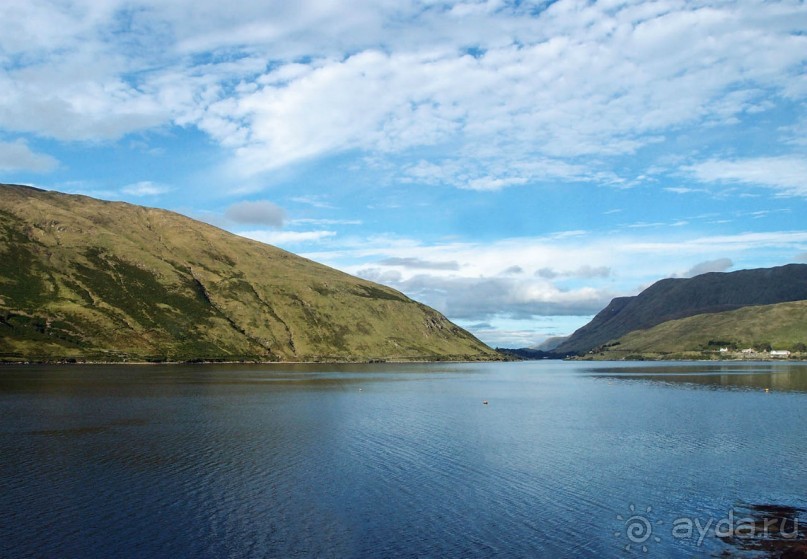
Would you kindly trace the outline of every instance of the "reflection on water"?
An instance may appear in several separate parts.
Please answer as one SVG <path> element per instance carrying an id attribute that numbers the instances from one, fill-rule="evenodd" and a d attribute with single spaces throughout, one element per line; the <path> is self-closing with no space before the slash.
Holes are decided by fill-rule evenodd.
<path id="1" fill-rule="evenodd" d="M 369 365 L 0 367 L 0 557 L 106 558 L 111 557 L 328 557 L 349 558 L 626 557 L 754 556 L 759 550 L 774 558 L 781 549 L 743 540 L 722 539 L 713 531 L 703 537 L 681 538 L 672 533 L 673 520 L 683 517 L 707 521 L 726 517 L 738 502 L 777 505 L 757 512 L 769 514 L 807 509 L 807 466 L 805 368 L 795 364 L 607 364 L 542 362 L 532 363 Z M 653 533 L 640 542 L 627 520 L 639 514 L 646 516 Z"/>
<path id="2" fill-rule="evenodd" d="M 207 385 L 216 386 L 244 386 L 260 390 L 262 385 L 274 389 L 284 384 L 300 387 L 338 387 L 359 383 L 404 381 L 427 377 L 432 379 L 458 373 L 469 374 L 462 364 L 429 364 L 415 363 L 397 365 L 393 376 L 388 367 L 366 364 L 273 364 L 247 365 L 242 364 L 142 365 L 39 366 L 0 365 L 0 393 L 17 391 L 64 392 L 94 390 L 115 392 L 117 388 L 127 394 L 134 390 L 162 392 L 167 387 Z"/>
<path id="3" fill-rule="evenodd" d="M 718 388 L 739 388 L 784 391 L 807 392 L 807 363 L 773 363 L 767 362 L 745 363 L 699 363 L 673 364 L 660 363 L 651 365 L 639 364 L 631 364 L 623 366 L 608 365 L 591 369 L 591 375 L 615 379 L 629 379 Z"/>

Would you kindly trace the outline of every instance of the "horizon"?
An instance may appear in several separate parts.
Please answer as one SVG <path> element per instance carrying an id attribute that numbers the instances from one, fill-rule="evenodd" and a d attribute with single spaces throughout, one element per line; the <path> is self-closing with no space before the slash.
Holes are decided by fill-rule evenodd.
<path id="1" fill-rule="evenodd" d="M 212 0 L 7 3 L 0 10 L 8 31 L 0 39 L 4 96 L 0 113 L 0 181 L 172 210 L 396 289 L 434 308 L 493 347 L 531 347 L 550 337 L 570 335 L 616 297 L 634 295 L 660 279 L 807 262 L 807 233 L 803 218 L 807 193 L 807 5 L 799 2 L 521 2 L 492 1 L 377 3 L 275 2 L 223 5 Z"/>

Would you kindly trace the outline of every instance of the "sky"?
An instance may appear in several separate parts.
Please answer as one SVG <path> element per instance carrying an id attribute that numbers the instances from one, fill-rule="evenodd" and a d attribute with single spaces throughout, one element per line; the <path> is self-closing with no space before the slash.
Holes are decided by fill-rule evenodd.
<path id="1" fill-rule="evenodd" d="M 526 347 L 575 331 L 616 297 L 634 295 L 659 279 L 807 261 L 807 5 L 804 1 L 436 0 L 249 0 L 2 0 L 0 12 L 0 181 L 169 209 L 397 289 L 432 306 L 494 347 Z"/>

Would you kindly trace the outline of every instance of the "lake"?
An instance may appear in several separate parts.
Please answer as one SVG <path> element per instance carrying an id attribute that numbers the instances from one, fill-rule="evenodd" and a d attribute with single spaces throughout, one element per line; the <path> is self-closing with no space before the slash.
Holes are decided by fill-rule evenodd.
<path id="1" fill-rule="evenodd" d="M 441 558 L 496 557 L 686 557 L 710 555 L 775 557 L 781 543 L 804 550 L 807 496 L 807 365 L 797 363 L 600 363 L 545 361 L 523 363 L 367 365 L 12 366 L 0 368 L 0 557 L 110 558 L 114 557 Z"/>

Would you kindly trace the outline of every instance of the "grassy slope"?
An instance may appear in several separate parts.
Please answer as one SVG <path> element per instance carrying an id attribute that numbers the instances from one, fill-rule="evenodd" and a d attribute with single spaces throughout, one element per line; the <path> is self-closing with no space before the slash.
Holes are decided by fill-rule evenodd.
<path id="1" fill-rule="evenodd" d="M 636 296 L 615 299 L 589 323 L 580 329 L 554 350 L 559 353 L 583 353 L 637 330 L 647 329 L 668 321 L 709 313 L 725 312 L 749 306 L 766 305 L 807 299 L 807 264 L 791 264 L 772 268 L 744 270 L 725 273 L 709 273 L 689 278 L 665 279 L 657 282 Z"/>
<path id="2" fill-rule="evenodd" d="M 721 346 L 733 344 L 739 349 L 769 344 L 775 349 L 792 349 L 798 344 L 807 342 L 807 300 L 787 303 L 747 307 L 733 311 L 701 315 L 670 321 L 646 330 L 634 331 L 619 339 L 617 345 L 610 345 L 599 357 L 610 359 L 619 359 L 625 357 L 696 357 L 703 356 L 704 352 L 713 353 Z"/>
<path id="3" fill-rule="evenodd" d="M 179 360 L 204 359 L 322 360 L 415 359 L 485 359 L 495 356 L 492 350 L 430 308 L 413 301 L 395 290 L 353 277 L 279 249 L 230 234 L 209 225 L 167 211 L 0 184 L 0 359 Z"/>

